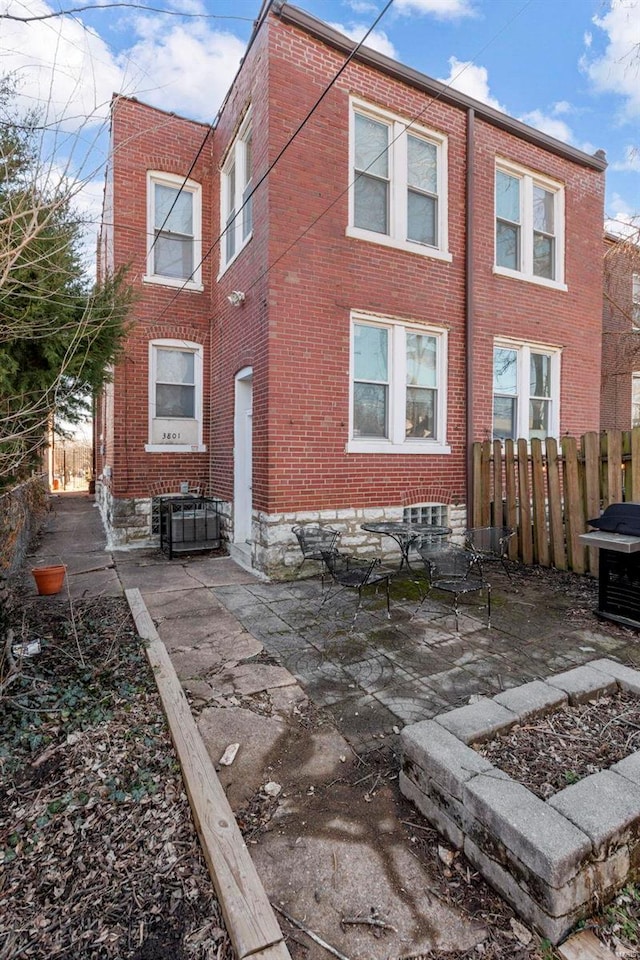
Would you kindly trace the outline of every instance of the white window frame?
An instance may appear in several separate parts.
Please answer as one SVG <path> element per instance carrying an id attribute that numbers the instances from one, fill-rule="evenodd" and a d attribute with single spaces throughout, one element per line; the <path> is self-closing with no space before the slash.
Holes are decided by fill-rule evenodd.
<path id="1" fill-rule="evenodd" d="M 390 112 L 374 106 L 358 98 L 351 97 L 349 112 L 349 209 L 346 236 L 449 262 L 453 259 L 448 249 L 448 142 L 446 136 L 429 129 L 413 124 Z M 389 233 L 385 234 L 355 226 L 355 118 L 356 112 L 389 126 L 389 179 L 390 183 L 389 210 Z M 407 239 L 407 134 L 427 141 L 437 148 L 437 214 L 436 218 L 437 246 L 432 246 Z"/>
<path id="2" fill-rule="evenodd" d="M 220 177 L 220 271 L 218 279 L 237 258 L 253 236 L 253 198 L 246 195 L 252 190 L 253 170 L 249 179 L 245 180 L 247 150 L 246 145 L 252 138 L 252 129 L 251 110 L 248 110 L 229 149 L 222 165 Z M 230 182 L 230 171 L 235 166 L 235 188 L 232 208 L 229 200 Z M 228 231 L 233 229 L 235 248 L 231 256 L 227 256 Z M 233 211 L 233 221 L 228 223 Z"/>
<path id="3" fill-rule="evenodd" d="M 631 427 L 640 426 L 640 371 L 635 371 L 632 373 L 631 394 Z M 636 424 L 634 417 L 637 409 L 639 413 Z M 637 390 L 638 400 L 636 401 L 635 396 Z"/>
<path id="4" fill-rule="evenodd" d="M 147 266 L 143 282 L 176 287 L 186 290 L 200 292 L 204 289 L 202 283 L 202 188 L 200 184 L 184 177 L 150 169 L 147 173 Z M 194 272 L 190 278 L 176 278 L 154 273 L 155 209 L 155 185 L 165 186 L 192 195 L 193 239 L 193 256 Z"/>
<path id="5" fill-rule="evenodd" d="M 640 273 L 634 272 L 631 278 L 631 325 L 633 330 L 636 331 L 640 330 Z"/>
<path id="6" fill-rule="evenodd" d="M 148 435 L 149 441 L 145 446 L 145 451 L 149 453 L 193 453 L 206 452 L 206 446 L 203 442 L 203 345 L 194 342 L 177 339 L 156 339 L 149 342 L 148 413 Z M 153 428 L 154 424 L 157 354 L 159 348 L 180 350 L 194 354 L 194 408 L 195 416 L 191 418 L 164 418 L 175 419 L 177 429 L 185 421 L 191 424 L 195 421 L 197 428 L 197 441 L 193 443 L 153 443 Z"/>
<path id="7" fill-rule="evenodd" d="M 529 407 L 530 357 L 532 352 L 548 355 L 551 359 L 551 381 L 549 427 L 548 435 L 557 439 L 560 435 L 560 385 L 562 348 L 545 344 L 512 340 L 507 338 L 496 338 L 492 347 L 516 351 L 518 355 L 517 364 L 517 391 L 515 395 L 517 404 L 516 423 L 516 439 L 526 438 L 529 444 Z M 492 349 L 492 382 L 491 433 L 493 438 L 494 422 L 494 377 L 493 366 L 494 362 Z"/>
<path id="8" fill-rule="evenodd" d="M 349 382 L 349 438 L 345 448 L 347 453 L 424 455 L 429 454 L 449 454 L 452 450 L 446 439 L 447 418 L 448 358 L 448 333 L 446 328 L 367 313 L 351 311 Z M 354 379 L 355 369 L 354 354 L 355 328 L 357 324 L 382 327 L 389 331 L 389 438 L 354 438 Z M 436 438 L 405 437 L 406 411 L 406 332 L 435 337 L 437 342 L 437 387 Z"/>
<path id="9" fill-rule="evenodd" d="M 565 283 L 565 190 L 563 184 L 502 158 L 498 158 L 495 165 L 494 178 L 494 274 L 534 283 L 555 289 L 564 291 L 568 289 Z M 496 175 L 499 171 L 520 181 L 521 268 L 517 270 L 497 265 L 497 227 L 498 213 L 497 206 Z M 554 198 L 555 278 L 551 279 L 535 275 L 533 271 L 533 191 L 536 186 L 553 194 Z"/>

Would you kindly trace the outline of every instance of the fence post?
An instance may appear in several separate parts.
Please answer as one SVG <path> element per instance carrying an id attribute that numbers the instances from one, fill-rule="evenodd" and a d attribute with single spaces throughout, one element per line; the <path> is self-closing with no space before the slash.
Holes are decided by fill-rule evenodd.
<path id="1" fill-rule="evenodd" d="M 568 552 L 569 566 L 574 572 L 585 573 L 584 549 L 579 539 L 580 534 L 585 531 L 585 519 L 580 487 L 576 438 L 567 436 L 562 438 L 562 448 L 564 460 L 564 482 L 566 535 Z"/>
<path id="2" fill-rule="evenodd" d="M 632 479 L 631 486 L 631 493 L 633 502 L 640 502 L 640 427 L 634 427 L 631 432 L 631 475 Z"/>
<path id="3" fill-rule="evenodd" d="M 514 451 L 514 443 L 512 439 L 505 439 L 505 478 L 506 500 L 506 517 L 507 525 L 516 532 L 516 536 L 509 539 L 509 556 L 511 560 L 516 560 L 521 554 L 518 527 L 517 499 Z"/>
<path id="4" fill-rule="evenodd" d="M 622 500 L 622 458 L 621 431 L 606 430 L 607 456 L 607 505 Z"/>
<path id="5" fill-rule="evenodd" d="M 480 442 L 474 442 L 473 447 L 473 481 L 472 504 L 472 517 L 467 519 L 467 527 L 477 527 L 481 525 L 482 482 L 482 472 L 481 468 L 482 456 L 482 450 Z"/>
<path id="6" fill-rule="evenodd" d="M 493 440 L 493 457 L 494 479 L 493 488 L 494 492 L 493 507 L 493 525 L 498 527 L 506 524 L 504 513 L 503 478 L 502 447 L 500 440 Z"/>
<path id="7" fill-rule="evenodd" d="M 538 564 L 549 567 L 549 544 L 546 514 L 544 473 L 542 450 L 542 441 L 538 438 L 531 438 L 531 469 L 533 512 L 533 526 L 535 549 L 535 556 Z"/>
<path id="8" fill-rule="evenodd" d="M 533 564 L 533 552 L 531 506 L 531 502 L 529 478 L 529 468 L 528 445 L 526 439 L 518 439 L 517 444 L 518 468 L 518 484 L 520 515 L 520 539 L 523 563 Z"/>
<path id="9" fill-rule="evenodd" d="M 583 435 L 582 442 L 584 457 L 585 501 L 586 519 L 599 516 L 600 510 L 600 444 L 598 434 L 594 430 Z M 599 550 L 589 547 L 588 554 L 588 569 L 595 574 L 598 570 Z"/>
<path id="10" fill-rule="evenodd" d="M 565 543 L 565 533 L 563 521 L 562 500 L 562 493 L 558 460 L 557 440 L 548 436 L 545 441 L 546 446 L 549 516 L 551 551 L 551 562 L 558 570 L 566 570 L 567 566 Z"/>

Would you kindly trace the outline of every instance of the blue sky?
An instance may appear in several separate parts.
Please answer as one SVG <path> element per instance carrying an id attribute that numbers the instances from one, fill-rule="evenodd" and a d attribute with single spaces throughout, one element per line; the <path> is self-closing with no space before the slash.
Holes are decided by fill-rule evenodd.
<path id="1" fill-rule="evenodd" d="M 376 49 L 589 152 L 604 148 L 608 159 L 606 214 L 622 233 L 640 213 L 640 0 L 395 0 L 367 42 Z M 101 9 L 99 4 L 67 16 L 24 23 L 13 19 L 0 19 L 0 53 L 4 72 L 16 75 L 24 104 L 46 110 L 52 131 L 43 142 L 43 164 L 53 176 L 64 176 L 83 185 L 77 197 L 87 217 L 95 223 L 99 217 L 107 146 L 107 109 L 112 92 L 120 92 L 198 120 L 211 121 L 233 77 L 262 0 L 151 0 L 154 9 L 146 9 L 142 6 Z M 299 0 L 297 5 L 359 40 L 384 7 L 387 0 Z M 40 0 L 0 0 L 0 12 L 15 17 L 32 17 L 79 7 L 83 0 L 57 0 L 55 7 Z"/>

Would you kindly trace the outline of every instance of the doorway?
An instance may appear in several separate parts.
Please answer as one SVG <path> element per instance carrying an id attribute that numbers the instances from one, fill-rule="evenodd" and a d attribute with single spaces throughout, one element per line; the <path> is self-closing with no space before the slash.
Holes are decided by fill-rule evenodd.
<path id="1" fill-rule="evenodd" d="M 252 383 L 253 371 L 251 367 L 243 368 L 236 376 L 235 384 L 234 449 L 234 509 L 233 513 L 234 523 L 234 543 L 238 545 L 251 543 L 252 525 L 252 411 L 253 389 Z"/>

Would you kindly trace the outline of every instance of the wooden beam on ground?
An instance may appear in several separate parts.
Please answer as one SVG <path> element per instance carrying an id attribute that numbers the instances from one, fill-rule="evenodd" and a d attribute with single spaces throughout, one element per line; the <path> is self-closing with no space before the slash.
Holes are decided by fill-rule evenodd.
<path id="1" fill-rule="evenodd" d="M 584 930 L 570 937 L 562 944 L 555 949 L 563 960 L 616 960 L 616 955 L 598 940 L 592 931 Z"/>
<path id="2" fill-rule="evenodd" d="M 246 847 L 233 813 L 197 727 L 182 687 L 166 649 L 156 630 L 139 590 L 131 589 L 125 591 L 140 637 L 147 642 L 146 653 L 156 681 L 182 771 L 183 779 L 209 871 L 216 890 L 229 934 L 239 960 L 259 954 L 270 960 L 291 960 L 282 932 Z"/>

